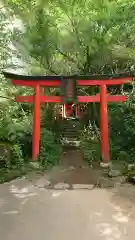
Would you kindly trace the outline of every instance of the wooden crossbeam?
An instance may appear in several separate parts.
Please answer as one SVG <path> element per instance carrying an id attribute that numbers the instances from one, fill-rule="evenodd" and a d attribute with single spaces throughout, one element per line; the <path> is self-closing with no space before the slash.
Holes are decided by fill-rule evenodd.
<path id="1" fill-rule="evenodd" d="M 99 86 L 103 84 L 108 85 L 112 85 L 123 84 L 129 82 L 133 81 L 132 80 L 132 77 L 125 77 L 127 78 L 119 79 L 121 78 L 116 79 L 102 80 L 78 80 L 76 81 L 79 86 L 97 86 L 97 85 Z M 20 80 L 12 80 L 12 82 L 14 85 L 23 86 L 36 87 L 38 85 L 48 87 L 60 87 L 61 85 L 61 81 L 59 80 L 51 80 L 45 81 L 41 80 L 37 81 L 39 80 L 32 81 Z"/>
<path id="2" fill-rule="evenodd" d="M 51 103 L 62 103 L 62 97 L 58 96 L 40 96 L 40 102 L 42 103 L 46 102 Z M 98 94 L 94 96 L 78 96 L 78 102 L 82 103 L 85 102 L 83 103 L 90 102 L 100 102 L 100 94 Z M 126 96 L 116 95 L 111 95 L 107 94 L 107 101 L 110 102 L 124 102 L 128 99 L 127 98 Z M 17 96 L 16 99 L 17 102 L 22 102 L 33 103 L 34 97 L 32 96 Z"/>

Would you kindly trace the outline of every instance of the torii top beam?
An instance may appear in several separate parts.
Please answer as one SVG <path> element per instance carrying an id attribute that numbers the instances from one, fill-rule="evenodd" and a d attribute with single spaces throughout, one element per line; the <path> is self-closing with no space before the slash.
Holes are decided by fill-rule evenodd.
<path id="1" fill-rule="evenodd" d="M 95 75 L 79 76 L 75 75 L 71 76 L 55 76 L 57 75 L 51 76 L 33 76 L 19 75 L 7 72 L 3 72 L 4 76 L 7 78 L 11 79 L 14 85 L 25 86 L 35 87 L 37 85 L 49 87 L 58 87 L 61 85 L 61 81 L 64 79 L 76 79 L 78 85 L 81 86 L 85 86 L 100 85 L 104 84 L 108 85 L 112 85 L 123 84 L 132 81 L 132 80 L 135 75 L 135 73 L 130 72 L 117 74 L 111 74 Z"/>

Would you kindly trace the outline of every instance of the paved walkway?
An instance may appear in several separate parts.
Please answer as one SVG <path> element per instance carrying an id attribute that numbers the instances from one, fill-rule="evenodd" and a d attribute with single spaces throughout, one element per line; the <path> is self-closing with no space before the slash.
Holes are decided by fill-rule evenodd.
<path id="1" fill-rule="evenodd" d="M 84 240 L 91 239 L 96 240 L 101 239 L 110 240 L 114 240 L 118 239 L 123 240 L 135 240 L 135 218 L 130 216 L 131 212 L 131 207 L 130 211 L 124 208 L 122 209 L 120 204 L 116 204 L 113 190 L 100 189 L 84 190 L 50 190 L 44 188 L 34 187 L 27 179 L 20 179 L 8 184 L 4 184 L 0 186 L 0 240 L 30 240 L 28 239 L 36 240 L 68 240 L 72 239 L 77 240 Z"/>
<path id="2" fill-rule="evenodd" d="M 0 240 L 59 240 L 103 240 L 135 240 L 135 209 L 135 203 L 130 201 L 128 198 L 126 199 L 122 196 L 114 189 L 93 188 L 90 184 L 86 187 L 90 189 L 81 189 L 81 187 L 72 189 L 64 187 L 61 190 L 62 183 L 56 183 L 56 175 L 59 175 L 57 170 L 54 169 L 53 177 L 55 185 L 51 188 L 47 188 L 48 176 L 43 176 L 40 178 L 35 178 L 31 181 L 24 178 L 12 181 L 13 182 L 0 185 Z M 59 168 L 61 172 L 66 171 L 62 168 Z M 74 168 L 69 168 L 71 172 Z M 82 184 L 81 181 L 79 186 Z M 78 178 L 77 173 L 76 176 Z"/>

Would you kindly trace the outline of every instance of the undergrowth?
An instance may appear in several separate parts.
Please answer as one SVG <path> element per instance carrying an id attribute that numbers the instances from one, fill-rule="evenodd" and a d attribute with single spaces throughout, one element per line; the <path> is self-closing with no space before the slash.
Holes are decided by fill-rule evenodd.
<path id="1" fill-rule="evenodd" d="M 126 165 L 131 164 L 135 164 L 135 105 L 134 94 L 129 96 L 129 100 L 125 103 L 119 104 L 109 104 L 109 136 L 110 156 L 110 160 L 115 164 L 122 164 Z M 99 126 L 97 126 L 99 134 L 97 134 L 97 133 L 89 121 L 89 125 L 86 127 L 84 127 L 84 131 L 83 129 L 80 139 L 81 143 L 80 145 L 84 155 L 84 157 L 89 164 L 93 162 L 98 162 L 102 160 L 101 155 L 100 133 L 100 129 Z"/>
<path id="2" fill-rule="evenodd" d="M 99 162 L 101 158 L 100 153 L 100 142 L 99 135 L 95 133 L 90 123 L 87 127 L 84 127 L 84 129 L 81 134 L 80 139 L 80 146 L 84 156 L 84 158 L 88 163 L 90 165 L 94 162 Z"/>
<path id="3" fill-rule="evenodd" d="M 31 168 L 30 164 L 31 159 L 32 145 L 32 111 L 26 107 L 27 111 L 26 112 L 22 111 L 20 114 L 20 107 L 15 103 L 10 103 L 11 105 L 6 104 L 0 107 L 0 182 L 11 180 L 13 178 L 21 176 L 22 174 L 26 174 Z M 45 113 L 42 109 L 42 113 L 41 124 L 41 131 L 40 150 L 39 159 L 38 157 L 40 168 L 42 170 L 50 168 L 58 163 L 62 149 L 61 148 L 59 139 L 61 134 L 58 131 L 58 124 L 50 115 L 54 111 L 49 109 L 50 110 L 45 109 Z M 46 123 L 46 128 L 44 127 Z"/>
<path id="4" fill-rule="evenodd" d="M 52 132 L 46 129 L 42 129 L 41 134 L 40 150 L 39 159 L 40 164 L 46 169 L 50 168 L 55 165 L 58 164 L 62 150 L 62 148 L 60 144 L 59 138 L 56 138 L 55 134 Z"/>

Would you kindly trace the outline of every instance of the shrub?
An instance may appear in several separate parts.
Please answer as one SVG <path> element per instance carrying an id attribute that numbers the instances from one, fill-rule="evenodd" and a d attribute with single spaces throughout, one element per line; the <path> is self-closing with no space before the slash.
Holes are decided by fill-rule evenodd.
<path id="1" fill-rule="evenodd" d="M 26 152 L 26 146 L 31 145 L 31 121 L 31 117 L 24 114 L 20 113 L 20 106 L 11 101 L 11 105 L 8 103 L 3 104 L 0 108 L 0 141 L 8 143 L 10 147 L 10 160 L 9 157 L 7 162 L 6 160 L 6 164 L 8 161 L 7 167 L 11 167 L 13 165 L 17 167 L 17 169 L 21 163 L 28 158 L 28 149 Z"/>
<path id="2" fill-rule="evenodd" d="M 54 114 L 54 104 L 52 107 L 51 103 L 49 106 L 44 106 L 43 110 L 42 108 L 41 117 L 41 127 L 49 130 L 55 133 L 55 135 L 58 139 L 59 137 L 60 139 L 61 127 L 60 123 L 58 119 L 55 119 Z"/>
<path id="3" fill-rule="evenodd" d="M 130 162 L 134 161 L 135 157 L 135 112 L 134 95 L 130 95 L 128 102 L 124 104 L 117 104 L 117 106 L 112 104 L 109 108 L 109 125 L 110 145 L 111 155 L 112 159 L 116 159 L 124 161 Z"/>
<path id="4" fill-rule="evenodd" d="M 133 93 L 129 95 L 128 100 L 126 103 L 118 104 L 112 104 L 114 103 L 109 104 L 109 132 L 110 152 L 110 156 L 111 160 L 123 161 L 128 163 L 130 162 L 134 162 L 135 160 L 135 100 L 134 93 Z M 93 129 L 91 125 L 89 125 L 83 132 L 81 138 L 81 147 L 84 153 L 84 157 L 90 162 L 90 161 L 94 160 L 98 161 L 101 157 L 100 148 L 100 135 L 97 134 Z"/>
<path id="5" fill-rule="evenodd" d="M 55 138 L 55 134 L 54 134 L 50 131 L 46 129 L 42 129 L 41 132 L 40 152 L 39 157 L 40 164 L 45 168 L 49 168 L 57 164 L 59 161 L 62 149 L 59 140 Z"/>
<path id="6" fill-rule="evenodd" d="M 83 150 L 84 159 L 90 164 L 94 161 L 99 162 L 101 158 L 100 143 L 99 135 L 94 132 L 94 130 L 93 130 L 91 125 L 89 123 L 89 126 L 85 128 L 81 135 L 80 140 L 80 145 L 82 152 Z"/>
<path id="7" fill-rule="evenodd" d="M 20 168 L 24 163 L 23 154 L 20 144 L 16 144 L 18 143 L 11 145 L 10 148 L 11 156 L 10 160 L 9 165 L 8 167 L 12 168 L 16 167 L 14 168 Z"/>

